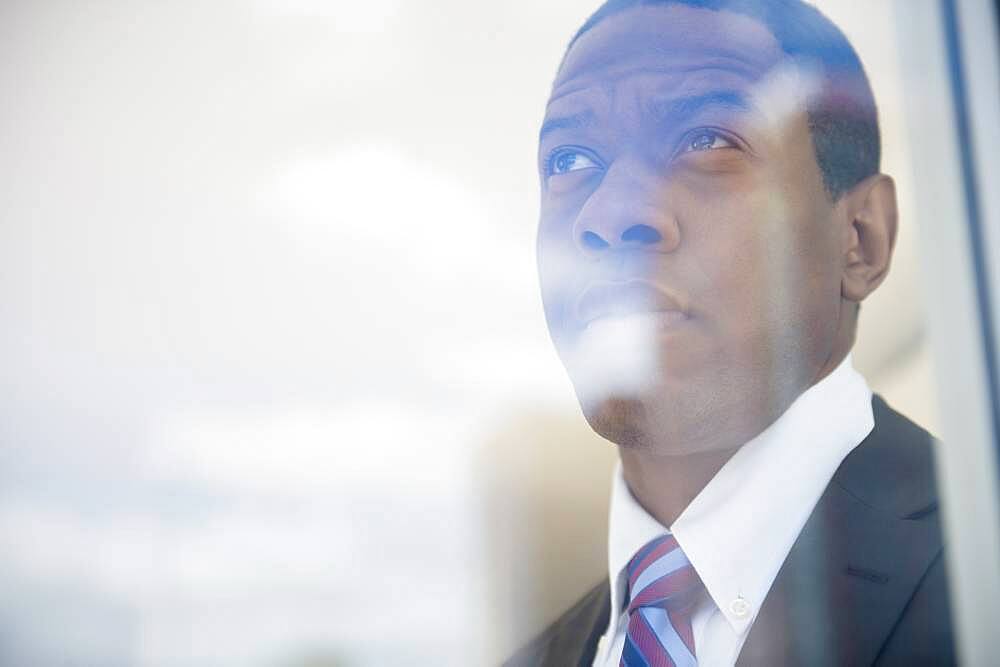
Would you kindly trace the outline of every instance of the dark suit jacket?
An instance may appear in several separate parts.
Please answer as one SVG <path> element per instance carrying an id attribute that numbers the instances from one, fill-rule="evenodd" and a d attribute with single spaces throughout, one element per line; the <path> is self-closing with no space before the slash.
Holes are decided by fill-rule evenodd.
<path id="1" fill-rule="evenodd" d="M 793 546 L 759 612 L 737 662 L 739 666 L 823 665 L 954 665 L 955 659 L 929 434 L 875 397 L 873 401 L 875 428 L 842 462 Z M 609 584 L 605 580 L 505 664 L 513 666 L 590 666 L 610 614 Z"/>

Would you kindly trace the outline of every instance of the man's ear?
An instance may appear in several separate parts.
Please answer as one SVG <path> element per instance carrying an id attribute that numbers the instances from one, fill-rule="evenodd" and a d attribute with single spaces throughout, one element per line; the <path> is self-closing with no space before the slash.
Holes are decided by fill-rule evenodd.
<path id="1" fill-rule="evenodd" d="M 891 177 L 883 174 L 875 174 L 862 181 L 844 195 L 839 203 L 842 207 L 844 228 L 842 295 L 847 300 L 859 303 L 878 287 L 888 273 L 897 233 L 897 209 L 895 185 Z"/>

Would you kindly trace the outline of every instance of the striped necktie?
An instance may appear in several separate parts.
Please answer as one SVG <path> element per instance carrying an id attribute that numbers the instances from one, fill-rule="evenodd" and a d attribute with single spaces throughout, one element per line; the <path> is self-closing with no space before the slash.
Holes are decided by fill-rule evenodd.
<path id="1" fill-rule="evenodd" d="M 691 614 L 702 584 L 697 574 L 673 536 L 666 534 L 651 541 L 635 554 L 627 566 L 629 593 L 629 620 L 620 667 L 697 667 L 691 620 Z"/>

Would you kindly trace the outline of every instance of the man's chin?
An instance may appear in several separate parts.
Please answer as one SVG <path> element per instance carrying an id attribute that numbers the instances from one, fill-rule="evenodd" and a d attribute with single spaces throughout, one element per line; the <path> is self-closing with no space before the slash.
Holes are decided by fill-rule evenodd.
<path id="1" fill-rule="evenodd" d="M 597 401 L 579 401 L 589 426 L 600 436 L 624 449 L 644 452 L 665 457 L 687 456 L 737 446 L 743 443 L 727 440 L 732 424 L 719 424 L 719 420 L 705 417 L 705 404 L 684 404 L 684 401 L 671 401 L 662 396 L 616 396 Z M 715 432 L 715 425 L 721 426 L 721 432 Z"/>
<path id="2" fill-rule="evenodd" d="M 645 448 L 650 446 L 648 435 L 648 413 L 645 403 L 637 397 L 606 397 L 600 400 L 591 400 L 578 396 L 583 413 L 591 428 L 600 436 L 622 447 L 635 448 Z"/>

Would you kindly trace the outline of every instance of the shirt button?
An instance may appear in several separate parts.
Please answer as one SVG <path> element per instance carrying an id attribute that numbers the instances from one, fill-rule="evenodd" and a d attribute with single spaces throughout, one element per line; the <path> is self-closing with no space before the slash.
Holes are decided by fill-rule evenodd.
<path id="1" fill-rule="evenodd" d="M 732 601 L 730 605 L 730 611 L 736 618 L 743 619 L 749 616 L 751 609 L 750 603 L 745 599 L 741 597 L 738 597 Z"/>

